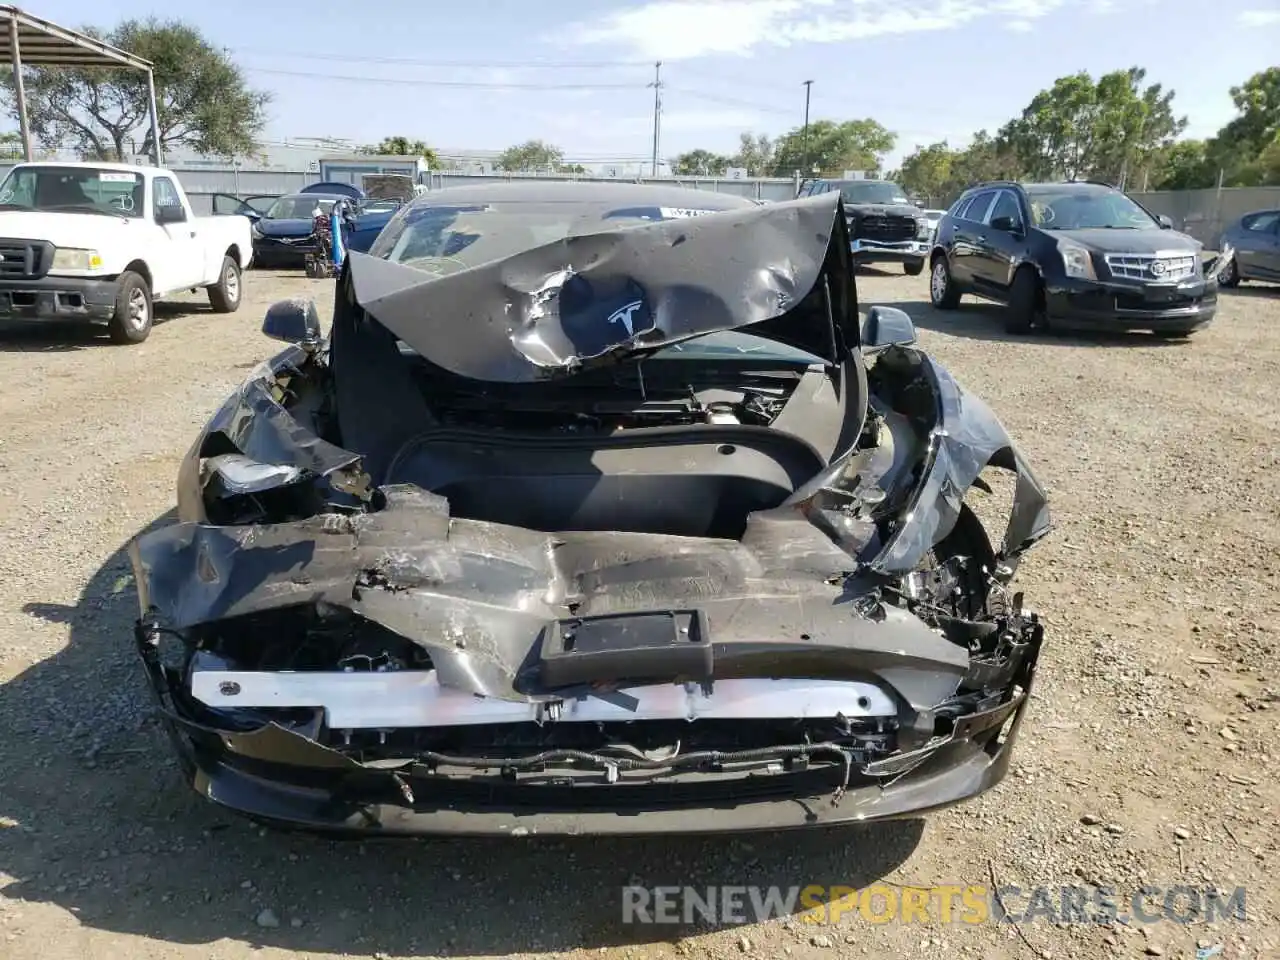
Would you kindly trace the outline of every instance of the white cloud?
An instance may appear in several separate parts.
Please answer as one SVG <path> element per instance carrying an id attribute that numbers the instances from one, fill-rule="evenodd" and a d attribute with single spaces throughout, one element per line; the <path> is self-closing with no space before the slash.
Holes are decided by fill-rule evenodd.
<path id="1" fill-rule="evenodd" d="M 1242 25 L 1256 27 L 1280 24 L 1280 9 L 1253 9 L 1241 11 L 1238 16 L 1238 20 Z"/>
<path id="2" fill-rule="evenodd" d="M 891 6 L 868 0 L 702 0 L 653 0 L 600 18 L 571 25 L 561 36 L 576 45 L 612 45 L 628 54 L 670 61 L 712 54 L 746 55 L 753 49 L 764 45 L 787 46 L 796 43 L 830 43 L 893 35 L 950 30 L 982 18 L 998 18 L 1020 24 L 1012 29 L 1027 29 L 1035 21 L 1064 6 L 1067 0 L 916 0 L 911 5 Z M 1111 0 L 1092 0 L 1090 8 L 1102 13 L 1110 7 Z"/>
<path id="3" fill-rule="evenodd" d="M 775 28 L 807 7 L 826 5 L 829 0 L 698 0 L 655 0 L 599 19 L 570 26 L 565 35 L 571 43 L 604 45 L 615 44 L 641 56 L 674 60 L 710 54 L 744 54 L 765 40 Z"/>

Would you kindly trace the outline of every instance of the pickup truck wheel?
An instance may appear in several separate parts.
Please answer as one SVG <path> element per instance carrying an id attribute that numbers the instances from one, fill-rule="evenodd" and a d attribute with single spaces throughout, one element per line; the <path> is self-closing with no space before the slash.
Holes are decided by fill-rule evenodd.
<path id="1" fill-rule="evenodd" d="M 905 274 L 911 276 L 918 276 L 923 272 L 924 266 L 924 260 L 917 262 L 905 262 L 903 266 Z"/>
<path id="2" fill-rule="evenodd" d="M 219 281 L 208 288 L 209 301 L 214 311 L 220 313 L 228 313 L 236 311 L 239 307 L 242 293 L 242 279 L 239 264 L 230 256 L 225 256 L 223 262 Z"/>
<path id="3" fill-rule="evenodd" d="M 153 305 L 149 287 L 145 279 L 137 273 L 126 271 L 119 276 L 114 312 L 109 322 L 109 330 L 112 341 L 119 344 L 136 344 L 146 340 L 151 331 L 153 323 Z"/>

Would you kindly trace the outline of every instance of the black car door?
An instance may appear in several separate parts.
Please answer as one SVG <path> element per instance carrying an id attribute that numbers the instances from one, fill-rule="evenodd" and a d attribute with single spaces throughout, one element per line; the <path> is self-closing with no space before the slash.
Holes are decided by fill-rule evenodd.
<path id="1" fill-rule="evenodd" d="M 1000 189 L 987 216 L 981 252 L 974 260 L 975 268 L 973 282 L 975 289 L 1001 300 L 1005 299 L 1012 284 L 1014 272 L 1021 261 L 1026 239 L 1026 219 L 1016 193 L 1008 189 Z"/>
<path id="2" fill-rule="evenodd" d="M 979 260 L 983 255 L 986 244 L 986 216 L 995 198 L 997 190 L 989 189 L 976 194 L 970 203 L 962 208 L 955 219 L 952 243 L 951 271 L 954 281 L 965 287 L 974 288 L 980 271 Z"/>

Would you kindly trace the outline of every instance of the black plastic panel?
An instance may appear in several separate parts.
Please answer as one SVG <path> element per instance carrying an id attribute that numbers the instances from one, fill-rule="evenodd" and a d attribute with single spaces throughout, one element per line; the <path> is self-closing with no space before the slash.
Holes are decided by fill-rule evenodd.
<path id="1" fill-rule="evenodd" d="M 556 621 L 549 625 L 544 634 L 541 650 L 541 679 L 544 686 L 552 688 L 617 681 L 704 681 L 712 678 L 713 655 L 704 617 L 699 611 L 656 611 Z"/>

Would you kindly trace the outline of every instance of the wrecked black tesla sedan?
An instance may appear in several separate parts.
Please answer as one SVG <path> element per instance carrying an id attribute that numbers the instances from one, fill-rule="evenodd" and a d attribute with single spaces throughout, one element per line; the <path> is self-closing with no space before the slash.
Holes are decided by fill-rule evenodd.
<path id="1" fill-rule="evenodd" d="M 314 305 L 284 301 L 269 310 L 263 331 L 293 344 L 248 379 L 207 424 L 179 471 L 179 520 L 130 544 L 141 609 L 135 637 L 170 736 L 197 791 L 260 821 L 338 832 L 515 834 L 718 832 L 855 822 L 923 813 L 979 794 L 1003 778 L 1032 683 L 1044 627 L 1009 585 L 1021 554 L 1050 529 L 1045 494 L 994 414 L 915 344 L 905 312 L 872 306 L 862 328 L 839 193 L 773 204 L 659 186 L 513 183 L 432 192 L 403 207 L 366 255 L 353 253 L 338 279 L 332 328 L 323 338 Z M 965 498 L 989 465 L 1014 474 L 1016 490 L 1003 538 L 989 538 Z"/>

